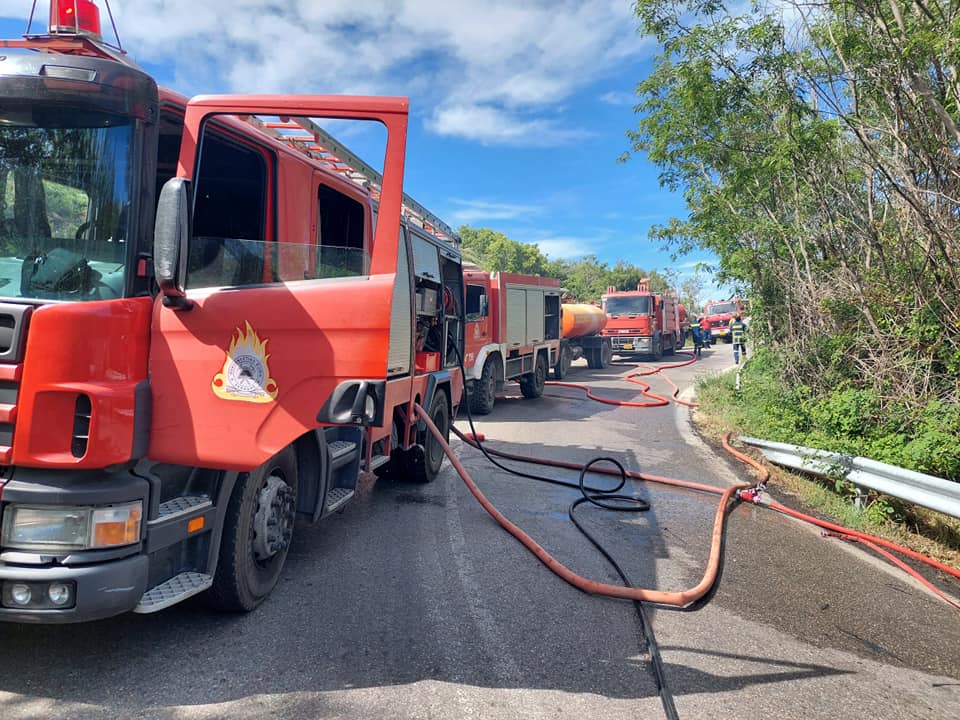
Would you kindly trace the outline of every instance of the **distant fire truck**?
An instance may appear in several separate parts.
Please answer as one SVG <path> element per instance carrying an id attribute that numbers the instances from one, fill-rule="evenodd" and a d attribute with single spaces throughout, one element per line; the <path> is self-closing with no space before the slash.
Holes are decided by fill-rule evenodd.
<path id="1" fill-rule="evenodd" d="M 602 334 L 610 338 L 615 354 L 623 356 L 642 354 L 659 359 L 664 355 L 670 355 L 684 346 L 687 322 L 686 313 L 677 296 L 672 294 L 651 292 L 648 279 L 644 278 L 635 291 L 620 291 L 611 286 L 602 298 L 603 309 L 607 317 L 607 322 Z"/>
<path id="2" fill-rule="evenodd" d="M 101 38 L 98 8 L 91 0 L 54 1 L 47 33 L 0 43 L 0 399 L 0 620 L 49 623 L 91 620 L 130 611 L 154 612 L 203 591 L 221 608 L 250 611 L 272 591 L 284 564 L 297 516 L 317 522 L 352 499 L 360 471 L 393 472 L 429 482 L 444 460 L 440 445 L 415 420 L 414 403 L 422 405 L 445 434 L 464 390 L 457 357 L 463 352 L 463 287 L 460 250 L 451 230 L 402 192 L 409 102 L 404 98 L 315 96 L 181 96 L 162 87 Z M 386 155 L 382 176 L 336 142 L 312 117 L 374 121 L 386 127 Z"/>
<path id="3" fill-rule="evenodd" d="M 703 316 L 707 319 L 712 335 L 716 338 L 721 338 L 729 344 L 732 340 L 730 326 L 733 320 L 739 313 L 742 317 L 746 310 L 745 303 L 740 298 L 735 297 L 726 301 L 709 301 L 705 303 Z"/>

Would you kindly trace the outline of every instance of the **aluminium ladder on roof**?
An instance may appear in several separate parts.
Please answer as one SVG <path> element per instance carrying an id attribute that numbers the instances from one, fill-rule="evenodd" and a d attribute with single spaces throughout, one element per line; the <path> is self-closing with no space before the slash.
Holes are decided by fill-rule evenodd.
<path id="1" fill-rule="evenodd" d="M 379 200 L 382 184 L 382 175 L 336 139 L 310 118 L 298 118 L 267 120 L 257 117 L 248 117 L 248 121 L 265 133 L 305 154 L 368 190 L 375 200 Z M 402 198 L 403 215 L 407 218 L 412 219 L 427 232 L 456 246 L 460 244 L 460 237 L 444 222 L 404 192 Z"/>

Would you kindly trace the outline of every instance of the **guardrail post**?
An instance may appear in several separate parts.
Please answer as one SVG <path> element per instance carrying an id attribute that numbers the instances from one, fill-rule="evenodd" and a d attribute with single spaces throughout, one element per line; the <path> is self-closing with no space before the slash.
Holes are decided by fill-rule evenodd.
<path id="1" fill-rule="evenodd" d="M 854 497 L 854 505 L 858 511 L 864 511 L 868 504 L 868 494 L 866 490 L 860 486 L 854 485 L 855 496 Z"/>

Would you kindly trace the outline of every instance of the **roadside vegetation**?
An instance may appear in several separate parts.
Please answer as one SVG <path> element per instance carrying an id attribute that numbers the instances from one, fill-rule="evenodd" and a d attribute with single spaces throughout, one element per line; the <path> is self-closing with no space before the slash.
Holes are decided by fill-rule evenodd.
<path id="1" fill-rule="evenodd" d="M 697 388 L 698 409 L 695 417 L 700 430 L 716 442 L 727 432 L 866 457 L 928 473 L 932 463 L 951 465 L 960 461 L 960 448 L 954 439 L 960 431 L 960 414 L 956 407 L 940 406 L 914 416 L 882 417 L 869 410 L 877 406 L 876 400 L 863 392 L 812 393 L 808 387 L 794 386 L 784 381 L 783 358 L 767 348 L 760 348 L 741 369 L 741 390 L 735 389 L 735 373 L 714 374 L 701 379 Z M 862 510 L 854 506 L 855 489 L 841 478 L 804 477 L 772 466 L 771 491 L 789 504 L 797 504 L 814 513 L 834 519 L 837 523 L 903 544 L 960 568 L 960 521 L 871 492 Z M 952 428 L 953 438 L 948 437 L 943 428 Z"/>
<path id="2" fill-rule="evenodd" d="M 641 32 L 661 48 L 650 74 L 637 87 L 639 125 L 629 133 L 632 152 L 643 153 L 660 168 L 661 184 L 685 195 L 688 213 L 654 228 L 653 236 L 680 253 L 696 248 L 709 249 L 718 259 L 718 280 L 739 287 L 752 303 L 751 334 L 764 347 L 744 370 L 744 390 L 734 394 L 729 377 L 709 381 L 700 389 L 706 412 L 746 434 L 860 455 L 960 482 L 960 124 L 960 87 L 957 58 L 960 53 L 960 5 L 935 0 L 924 2 L 735 3 L 661 0 L 634 2 Z M 871 507 L 875 519 L 909 519 L 903 508 L 885 499 Z"/>

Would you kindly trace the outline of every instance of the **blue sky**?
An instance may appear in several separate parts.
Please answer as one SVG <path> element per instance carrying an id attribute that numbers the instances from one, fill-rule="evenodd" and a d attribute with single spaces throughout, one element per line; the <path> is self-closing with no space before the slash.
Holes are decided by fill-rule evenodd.
<path id="1" fill-rule="evenodd" d="M 659 188 L 656 169 L 640 154 L 621 164 L 616 158 L 630 146 L 624 132 L 636 126 L 634 87 L 648 71 L 655 46 L 638 36 L 630 0 L 130 0 L 111 3 L 123 47 L 162 84 L 185 94 L 240 92 L 409 95 L 411 106 L 405 191 L 455 228 L 463 223 L 502 231 L 515 240 L 536 244 L 551 258 L 572 258 L 592 253 L 610 265 L 622 258 L 649 270 L 671 268 L 687 276 L 695 263 L 712 261 L 702 252 L 671 260 L 670 254 L 648 238 L 649 227 L 685 213 L 682 197 Z M 5 38 L 22 35 L 33 0 L 3 0 L 0 4 L 0 30 Z M 374 133 L 331 128 L 332 132 L 372 164 L 380 138 Z M 39 31 L 46 25 L 46 2 L 38 4 Z M 105 39 L 113 39 L 101 0 Z M 704 296 L 720 294 L 708 284 Z"/>

